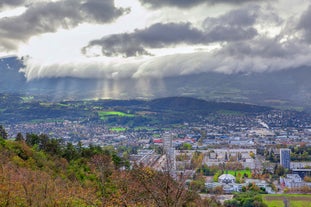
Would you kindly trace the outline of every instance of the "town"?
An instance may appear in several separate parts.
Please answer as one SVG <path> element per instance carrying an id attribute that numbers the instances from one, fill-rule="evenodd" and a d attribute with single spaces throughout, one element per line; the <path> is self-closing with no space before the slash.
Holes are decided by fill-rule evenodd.
<path id="1" fill-rule="evenodd" d="M 255 185 L 266 194 L 295 193 L 302 193 L 311 192 L 311 132 L 310 117 L 301 115 L 297 112 L 289 111 L 272 110 L 264 113 L 258 113 L 250 116 L 231 113 L 223 113 L 212 120 L 202 116 L 199 121 L 193 123 L 187 122 L 177 125 L 172 125 L 165 128 L 153 126 L 132 128 L 122 125 L 111 126 L 98 122 L 89 122 L 74 120 L 14 123 L 6 125 L 6 129 L 10 137 L 14 137 L 20 132 L 26 134 L 46 134 L 51 137 L 61 139 L 74 145 L 80 144 L 86 147 L 91 145 L 106 146 L 112 146 L 116 149 L 125 147 L 132 150 L 125 156 L 133 163 L 150 167 L 159 171 L 168 170 L 176 180 L 184 180 L 188 187 L 194 188 L 203 196 L 216 196 L 219 201 L 223 203 L 232 198 L 234 192 L 243 192 L 251 186 Z"/>

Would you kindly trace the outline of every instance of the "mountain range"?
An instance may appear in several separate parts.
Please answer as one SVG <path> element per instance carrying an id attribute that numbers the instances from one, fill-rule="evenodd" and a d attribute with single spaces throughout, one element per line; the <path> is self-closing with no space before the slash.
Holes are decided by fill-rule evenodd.
<path id="1" fill-rule="evenodd" d="M 0 93 L 15 93 L 27 95 L 35 95 L 46 96 L 53 100 L 75 100 L 103 98 L 116 99 L 150 99 L 174 96 L 182 96 L 199 98 L 212 101 L 247 103 L 269 106 L 304 108 L 306 109 L 311 108 L 311 68 L 299 68 L 268 72 L 223 74 L 213 72 L 155 79 L 140 80 L 132 79 L 113 80 L 93 79 L 86 79 L 70 77 L 54 78 L 44 78 L 27 81 L 25 74 L 19 70 L 24 66 L 22 61 L 16 57 L 6 57 L 0 59 Z"/>

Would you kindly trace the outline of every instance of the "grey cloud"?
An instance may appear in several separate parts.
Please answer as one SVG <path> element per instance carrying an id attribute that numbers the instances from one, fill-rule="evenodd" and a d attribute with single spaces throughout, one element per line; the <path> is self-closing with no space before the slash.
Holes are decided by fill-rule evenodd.
<path id="1" fill-rule="evenodd" d="M 135 73 L 133 77 L 137 78 L 146 77 L 164 77 L 177 76 L 191 74 L 196 74 L 204 72 L 216 72 L 228 74 L 241 72 L 246 73 L 271 71 L 287 69 L 307 66 L 311 66 L 311 61 L 309 57 L 311 50 L 311 48 L 304 45 L 303 42 L 297 42 L 294 40 L 288 43 L 280 43 L 275 39 L 271 39 L 262 37 L 249 42 L 251 43 L 234 42 L 212 52 L 201 52 L 189 54 L 180 54 L 162 57 L 159 57 L 153 60 L 140 65 Z"/>
<path id="2" fill-rule="evenodd" d="M 229 28 L 216 27 L 209 31 L 200 30 L 194 27 L 189 23 L 170 23 L 166 24 L 158 23 L 142 30 L 135 30 L 134 33 L 117 34 L 104 37 L 101 39 L 91 41 L 88 46 L 82 49 L 83 54 L 88 54 L 88 49 L 97 46 L 101 46 L 103 55 L 108 56 L 116 56 L 121 55 L 125 57 L 144 55 L 150 55 L 146 48 L 161 48 L 168 47 L 180 44 L 206 44 L 211 42 L 224 41 L 234 41 L 252 38 L 258 33 L 255 29 L 251 28 L 227 27 Z"/>
<path id="3" fill-rule="evenodd" d="M 155 8 L 168 7 L 172 7 L 187 8 L 196 6 L 200 4 L 206 3 L 211 4 L 217 4 L 221 3 L 230 4 L 240 4 L 250 2 L 254 2 L 263 1 L 261 0 L 139 0 L 142 4 L 148 7 Z"/>
<path id="4" fill-rule="evenodd" d="M 298 23 L 297 28 L 298 29 L 303 31 L 304 35 L 304 39 L 310 43 L 311 43 L 311 5 L 309 5 L 308 9 L 303 13 Z"/>
<path id="5" fill-rule="evenodd" d="M 248 45 L 237 43 L 231 43 L 217 50 L 210 52 L 200 52 L 188 54 L 177 54 L 168 56 L 156 57 L 150 59 L 131 62 L 131 60 L 125 62 L 121 61 L 117 63 L 110 63 L 105 60 L 97 62 L 91 59 L 83 64 L 74 62 L 63 64 L 42 65 L 37 62 L 26 61 L 26 66 L 23 71 L 28 81 L 47 77 L 68 77 L 114 79 L 129 79 L 133 78 L 138 79 L 155 78 L 170 77 L 209 72 L 216 72 L 228 74 L 242 72 L 246 73 L 259 72 L 278 70 L 307 66 L 311 66 L 311 61 L 309 55 L 311 52 L 311 48 L 304 46 L 303 42 L 295 42 L 295 40 L 289 43 L 278 44 L 276 39 L 261 38 L 251 41 Z M 261 45 L 261 48 L 256 48 Z"/>
<path id="6" fill-rule="evenodd" d="M 264 8 L 256 5 L 248 5 L 240 9 L 232 11 L 216 19 L 214 18 L 207 18 L 204 22 L 205 27 L 214 29 L 215 25 L 222 28 L 240 28 L 240 31 L 247 30 L 251 34 L 253 24 L 258 24 L 265 26 L 268 24 L 278 27 L 283 27 L 279 34 L 273 37 L 269 37 L 264 34 L 257 34 L 256 38 L 249 39 L 248 41 L 231 41 L 218 52 L 222 55 L 233 57 L 240 59 L 246 58 L 253 59 L 268 59 L 268 63 L 272 59 L 281 59 L 292 58 L 304 53 L 309 50 L 308 46 L 304 44 L 304 42 L 297 38 L 287 39 L 288 34 L 292 34 L 293 30 L 287 27 L 292 24 L 290 21 L 285 21 L 279 16 L 277 14 L 273 8 L 269 6 Z M 226 34 L 223 31 L 222 34 Z"/>
<path id="7" fill-rule="evenodd" d="M 236 41 L 241 40 L 250 39 L 254 37 L 258 34 L 256 29 L 252 27 L 255 23 L 257 19 L 258 15 L 258 11 L 260 10 L 259 6 L 255 5 L 251 5 L 240 9 L 233 10 L 219 17 L 215 18 L 206 18 L 203 23 L 203 26 L 208 34 L 209 41 Z"/>
<path id="8" fill-rule="evenodd" d="M 263 58 L 290 58 L 298 54 L 303 54 L 304 52 L 310 50 L 300 41 L 295 39 L 287 42 L 280 43 L 279 37 L 273 38 L 264 37 L 260 37 L 251 41 L 235 42 L 230 43 L 220 51 L 223 55 L 227 55 L 233 57 L 241 58 L 246 57 L 252 58 L 256 57 Z"/>
<path id="9" fill-rule="evenodd" d="M 143 43 L 140 42 L 129 34 L 122 34 L 118 35 L 113 35 L 106 38 L 103 38 L 99 40 L 95 40 L 91 42 L 90 43 L 87 47 L 83 49 L 83 53 L 87 53 L 87 48 L 97 45 L 100 45 L 102 48 L 102 52 L 104 56 L 117 56 L 121 54 L 125 57 L 144 55 L 149 55 L 149 53 L 142 47 Z"/>
<path id="10" fill-rule="evenodd" d="M 28 64 L 24 71 L 28 80 L 45 77 L 81 77 L 115 79 L 141 79 L 170 77 L 209 72 L 216 72 L 229 74 L 241 72 L 246 73 L 272 71 L 307 66 L 311 66 L 311 62 L 310 57 L 311 49 L 308 44 L 298 38 L 283 40 L 289 33 L 285 32 L 273 38 L 268 37 L 264 35 L 258 35 L 254 38 L 247 41 L 235 41 L 222 44 L 222 47 L 209 52 L 200 52 L 185 54 L 178 54 L 167 56 L 154 57 L 149 59 L 141 59 L 133 61 L 130 59 L 113 64 L 109 63 L 105 59 L 101 62 L 95 63 L 91 59 L 90 62 L 83 65 L 75 63 L 69 63 L 65 65 L 53 65 L 41 67 L 41 65 L 32 64 Z M 115 47 L 115 53 L 118 54 L 122 49 L 122 43 L 116 46 L 116 42 L 121 41 L 129 44 L 128 48 L 135 45 L 139 48 L 134 49 L 130 48 L 129 51 L 137 51 L 141 53 L 148 53 L 144 48 L 147 44 L 148 47 L 166 44 L 177 44 L 181 42 L 187 42 L 193 44 L 202 43 L 202 40 L 207 42 L 204 31 L 199 30 L 186 23 L 174 24 L 176 33 L 177 39 L 171 39 L 167 37 L 159 38 L 162 33 L 155 35 L 156 31 L 167 31 L 168 34 L 173 33 L 173 31 L 168 31 L 168 25 L 154 25 L 152 34 L 148 32 L 148 28 L 145 30 L 136 30 L 136 33 L 131 34 L 115 35 L 109 36 L 100 40 L 101 42 L 94 42 L 94 45 L 102 45 L 104 42 L 108 53 L 110 47 Z M 187 35 L 181 36 L 177 36 L 184 30 L 188 30 Z M 142 42 L 146 44 L 137 44 L 137 37 L 140 43 Z M 134 56 L 129 53 L 128 56 Z M 158 27 L 162 29 L 154 29 Z"/>
<path id="11" fill-rule="evenodd" d="M 246 6 L 216 18 L 206 18 L 203 29 L 199 29 L 188 23 L 155 24 L 144 29 L 137 30 L 132 33 L 118 34 L 107 36 L 101 39 L 92 41 L 85 49 L 98 46 L 102 48 L 104 55 L 109 56 L 122 55 L 126 57 L 142 55 L 149 55 L 148 49 L 172 46 L 179 44 L 208 44 L 214 41 L 227 42 L 209 52 L 199 51 L 194 53 L 146 58 L 129 59 L 121 61 L 110 59 L 118 63 L 112 63 L 105 58 L 95 64 L 93 58 L 83 65 L 72 62 L 65 64 L 56 64 L 48 66 L 38 63 L 28 64 L 24 71 L 28 80 L 45 77 L 88 77 L 113 79 L 118 78 L 128 79 L 132 78 L 143 79 L 175 76 L 213 71 L 215 72 L 228 73 L 243 72 L 247 73 L 277 70 L 307 66 L 311 66 L 311 47 L 305 41 L 296 35 L 297 28 L 304 32 L 305 36 L 311 27 L 309 19 L 311 19 L 311 8 L 309 7 L 302 15 L 297 26 L 293 18 L 281 19 L 278 15 L 277 10 L 252 7 Z M 278 35 L 272 38 L 265 33 L 258 34 L 254 28 L 255 24 L 261 28 L 276 26 L 283 29 Z"/>
<path id="12" fill-rule="evenodd" d="M 21 5 L 25 4 L 26 0 L 1 0 L 0 3 L 0 11 L 4 8 L 8 7 L 12 7 L 23 6 Z"/>
<path id="13" fill-rule="evenodd" d="M 255 4 L 248 4 L 239 9 L 233 10 L 225 14 L 215 18 L 206 18 L 203 22 L 203 30 L 194 27 L 189 23 L 181 23 L 155 24 L 142 30 L 137 30 L 132 33 L 119 34 L 103 37 L 102 39 L 91 41 L 82 51 L 83 53 L 88 54 L 88 49 L 97 46 L 101 47 L 104 56 L 116 56 L 121 55 L 125 57 L 144 55 L 150 55 L 147 49 L 158 48 L 163 48 L 181 44 L 208 44 L 212 42 L 232 42 L 252 39 L 258 35 L 257 30 L 253 27 L 257 20 L 261 14 L 261 7 Z"/>
<path id="14" fill-rule="evenodd" d="M 256 21 L 258 17 L 258 13 L 260 12 L 260 7 L 257 5 L 248 5 L 250 6 L 243 7 L 239 9 L 233 10 L 219 17 L 215 18 L 206 18 L 204 21 L 203 25 L 207 28 L 216 25 L 229 25 L 248 26 L 252 26 Z"/>
<path id="15" fill-rule="evenodd" d="M 87 0 L 89 1 L 84 1 L 81 5 L 81 10 L 84 14 L 86 18 L 90 19 L 92 22 L 96 22 L 100 23 L 105 22 L 109 22 L 118 17 L 122 15 L 123 13 L 128 11 L 129 10 L 119 9 L 115 8 L 114 1 L 115 0 Z"/>
<path id="16" fill-rule="evenodd" d="M 298 38 L 288 39 L 284 42 L 284 37 L 288 34 L 280 32 L 281 34 L 273 38 L 262 35 L 247 41 L 239 41 L 229 42 L 218 49 L 211 52 L 201 52 L 189 54 L 181 54 L 163 57 L 160 57 L 154 60 L 141 65 L 133 76 L 133 77 L 138 78 L 147 76 L 156 77 L 161 77 L 174 76 L 207 72 L 211 71 L 229 74 L 233 73 L 242 72 L 246 73 L 272 71 L 308 66 L 311 66 L 311 62 L 310 57 L 311 49 L 308 44 Z"/>
<path id="17" fill-rule="evenodd" d="M 135 32 L 130 34 L 127 33 L 123 34 L 118 34 L 105 37 L 99 40 L 95 40 L 90 42 L 88 46 L 83 49 L 83 52 L 86 53 L 88 48 L 95 46 L 101 46 L 103 55 L 108 56 L 116 56 L 120 54 L 126 57 L 142 55 L 150 55 L 144 47 L 153 48 L 159 48 L 173 45 L 181 43 L 198 43 L 204 38 L 204 34 L 199 30 L 192 27 L 190 23 L 169 23 L 167 24 L 157 23 L 143 30 L 135 30 Z"/>
<path id="18" fill-rule="evenodd" d="M 144 5 L 150 6 L 153 7 L 157 7 L 172 6 L 184 8 L 195 6 L 202 3 L 207 2 L 204 0 L 140 0 L 140 2 Z"/>
<path id="19" fill-rule="evenodd" d="M 253 28 L 246 28 L 246 29 L 239 27 L 229 27 L 219 26 L 212 29 L 212 30 L 208 32 L 208 37 L 206 38 L 210 41 L 209 42 L 227 41 L 231 42 L 232 41 L 236 41 L 250 39 L 254 37 L 258 34 L 257 30 Z"/>
<path id="20" fill-rule="evenodd" d="M 153 47 L 162 47 L 166 45 L 170 45 L 175 44 L 182 42 L 187 43 L 194 43 L 201 42 L 204 37 L 204 36 L 203 32 L 198 29 L 194 28 L 190 23 L 169 23 L 165 24 L 157 23 L 159 24 L 155 24 L 144 30 L 136 30 L 135 32 L 135 36 L 136 36 L 138 40 L 142 40 L 142 42 L 148 46 Z"/>
<path id="21" fill-rule="evenodd" d="M 11 42 L 15 40 L 15 44 L 10 48 L 3 48 L 6 49 L 15 49 L 18 43 L 27 41 L 31 37 L 35 35 L 51 32 L 55 32 L 60 28 L 68 29 L 74 27 L 83 22 L 96 23 L 105 23 L 110 22 L 124 13 L 124 9 L 116 8 L 113 0 L 60 0 L 62 1 L 50 2 L 46 2 L 32 3 L 22 15 L 18 16 L 0 19 L 0 41 L 1 45 L 8 45 L 7 41 Z"/>

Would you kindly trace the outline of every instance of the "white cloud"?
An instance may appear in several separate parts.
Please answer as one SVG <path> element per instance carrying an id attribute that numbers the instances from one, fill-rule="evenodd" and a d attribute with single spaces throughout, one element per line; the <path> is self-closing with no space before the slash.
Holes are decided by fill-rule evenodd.
<path id="1" fill-rule="evenodd" d="M 130 8 L 132 12 L 113 14 L 101 20 L 94 6 L 87 7 L 87 11 L 93 15 L 88 20 L 84 19 L 86 12 L 81 16 L 80 11 L 72 11 L 67 7 L 70 12 L 65 15 L 67 19 L 60 15 L 54 20 L 49 23 L 50 17 L 44 22 L 35 19 L 37 13 L 42 18 L 45 10 L 52 17 L 59 13 L 51 11 L 51 7 L 41 6 L 54 1 L 54 10 L 63 14 L 64 8 L 60 9 L 60 2 L 68 6 L 70 2 L 76 5 L 81 0 L 65 0 L 51 1 L 45 0 L 40 6 L 34 1 L 29 1 L 27 7 L 21 7 L 21 4 L 16 5 L 17 10 L 10 10 L 0 13 L 0 39 L 2 50 L 1 55 L 12 54 L 11 49 L 16 49 L 18 56 L 29 56 L 24 72 L 28 80 L 46 77 L 68 77 L 118 79 L 122 78 L 159 77 L 174 76 L 211 71 L 227 73 L 278 70 L 310 65 L 310 45 L 306 42 L 303 35 L 309 32 L 308 28 L 298 29 L 297 26 L 303 14 L 308 11 L 309 1 L 305 0 L 292 1 L 288 0 L 270 1 L 258 1 L 250 3 L 246 1 L 239 1 L 235 4 L 213 4 L 201 4 L 192 8 L 178 7 L 159 7 L 153 10 L 142 6 L 138 0 L 125 1 L 121 0 L 116 0 L 114 6 L 108 5 L 101 6 L 116 11 L 125 11 L 118 8 Z M 187 22 L 200 31 L 206 29 L 205 33 L 209 34 L 209 39 L 214 33 L 215 41 L 199 42 L 188 41 L 188 45 L 183 41 L 178 41 L 169 46 L 154 47 L 145 40 L 148 50 L 153 56 L 141 56 L 129 58 L 111 57 L 102 57 L 102 47 L 94 47 L 91 53 L 92 58 L 85 56 L 81 53 L 81 48 L 87 45 L 90 41 L 123 33 L 133 34 L 138 31 L 144 31 L 152 25 L 159 23 L 163 24 L 172 23 L 179 24 Z M 246 40 L 240 36 L 251 29 L 255 29 L 258 34 L 252 35 Z M 203 20 L 208 20 L 208 27 L 204 28 Z M 31 25 L 32 19 L 40 25 Z M 177 33 L 172 36 L 180 37 L 181 33 Z M 98 0 L 88 0 L 98 4 Z M 161 31 L 166 36 L 168 31 Z M 12 5 L 4 8 L 13 8 Z M 244 17 L 248 17 L 247 22 Z"/>

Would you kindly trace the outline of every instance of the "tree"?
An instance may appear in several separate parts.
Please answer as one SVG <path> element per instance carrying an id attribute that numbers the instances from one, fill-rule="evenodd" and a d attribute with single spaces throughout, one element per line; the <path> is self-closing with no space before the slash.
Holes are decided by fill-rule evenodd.
<path id="1" fill-rule="evenodd" d="M 279 165 L 278 164 L 275 170 L 275 173 L 273 173 L 279 176 L 283 176 L 285 173 L 285 168 L 283 166 Z"/>
<path id="2" fill-rule="evenodd" d="M 194 180 L 190 183 L 189 189 L 190 189 L 197 192 L 202 192 L 205 188 L 205 180 L 203 176 L 201 175 L 197 175 Z"/>
<path id="3" fill-rule="evenodd" d="M 15 141 L 25 141 L 24 137 L 23 137 L 22 133 L 19 132 L 16 136 Z"/>
<path id="4" fill-rule="evenodd" d="M 305 182 L 311 182 L 311 177 L 309 176 L 305 176 L 304 179 Z"/>
<path id="5" fill-rule="evenodd" d="M 40 141 L 39 136 L 35 134 L 31 134 L 27 133 L 26 136 L 26 140 L 25 140 L 27 144 L 27 145 L 31 146 L 38 145 Z"/>
<path id="6" fill-rule="evenodd" d="M 213 179 L 213 181 L 216 182 L 218 181 L 218 177 L 223 173 L 221 170 L 219 170 L 214 174 Z"/>
<path id="7" fill-rule="evenodd" d="M 68 142 L 64 150 L 64 152 L 63 157 L 67 159 L 69 161 L 70 161 L 77 158 L 79 155 L 78 151 L 77 150 L 73 145 L 72 143 Z"/>
<path id="8" fill-rule="evenodd" d="M 189 175 L 184 174 L 180 176 L 179 180 L 174 180 L 171 175 L 170 170 L 166 170 L 162 172 L 158 172 L 148 167 L 138 166 L 134 166 L 130 173 L 133 180 L 138 186 L 138 190 L 144 192 L 140 194 L 146 196 L 146 200 L 147 199 L 151 200 L 153 204 L 152 206 L 162 206 L 166 207 L 181 206 L 186 206 L 196 200 L 200 199 L 197 193 L 193 191 L 186 190 L 186 181 Z"/>
<path id="9" fill-rule="evenodd" d="M 1 124 L 0 126 L 0 137 L 2 137 L 4 139 L 8 139 L 8 135 L 5 129 Z"/>
<path id="10" fill-rule="evenodd" d="M 48 135 L 44 134 L 40 134 L 39 137 L 39 144 L 38 142 L 39 146 L 39 149 L 42 150 L 46 151 L 47 145 L 49 143 L 50 139 Z"/>
<path id="11" fill-rule="evenodd" d="M 65 145 L 56 139 L 50 139 L 47 137 L 28 134 L 27 139 L 28 143 L 32 143 L 34 147 L 30 146 L 25 142 L 18 142 L 7 140 L 2 140 L 0 156 L 0 206 L 77 206 L 81 207 L 92 206 L 157 206 L 161 207 L 180 206 L 206 206 L 217 207 L 221 205 L 213 200 L 205 201 L 209 205 L 205 205 L 197 193 L 186 188 L 186 181 L 190 175 L 185 173 L 179 176 L 173 177 L 170 170 L 159 172 L 147 167 L 139 166 L 135 166 L 131 169 L 120 170 L 119 166 L 124 166 L 124 160 L 112 149 L 97 147 L 84 148 L 81 146 L 78 148 L 69 143 Z M 59 145 L 61 146 L 62 156 L 55 156 Z M 203 177 L 199 178 L 198 188 L 204 186 Z"/>
<path id="12" fill-rule="evenodd" d="M 180 147 L 181 150 L 191 150 L 192 149 L 192 145 L 189 143 L 183 143 Z"/>
<path id="13" fill-rule="evenodd" d="M 93 167 L 94 171 L 97 175 L 98 179 L 98 182 L 97 182 L 100 193 L 101 196 L 103 201 L 105 200 L 105 197 L 109 196 L 109 193 L 107 185 L 109 182 L 109 178 L 112 174 L 114 169 L 113 162 L 110 155 L 95 155 L 91 158 L 90 163 L 92 167 Z"/>
<path id="14" fill-rule="evenodd" d="M 255 159 L 255 153 L 251 151 L 249 154 L 251 158 Z"/>
<path id="15" fill-rule="evenodd" d="M 213 197 L 205 198 L 203 201 L 203 202 L 201 206 L 216 207 L 222 207 L 223 205 L 217 200 L 215 196 L 211 196 Z M 233 205 L 232 207 L 234 207 Z"/>
<path id="16" fill-rule="evenodd" d="M 216 186 L 213 190 L 214 193 L 218 195 L 224 194 L 224 191 L 222 186 Z"/>
<path id="17" fill-rule="evenodd" d="M 53 139 L 49 139 L 45 145 L 44 150 L 44 151 L 52 155 L 56 155 L 61 156 L 62 150 L 62 144 L 61 146 L 62 141 L 61 139 L 57 139 L 51 138 Z"/>
<path id="18" fill-rule="evenodd" d="M 203 160 L 204 158 L 204 154 L 200 152 L 197 151 L 193 153 L 193 156 L 191 160 L 191 165 L 193 169 L 195 169 L 202 165 Z"/>
<path id="19" fill-rule="evenodd" d="M 240 206 L 238 201 L 234 199 L 230 200 L 226 200 L 224 203 L 224 206 L 227 207 L 239 207 Z"/>
<path id="20" fill-rule="evenodd" d="M 239 194 L 234 194 L 234 196 L 233 200 L 227 201 L 224 203 L 225 207 L 267 207 L 267 205 L 263 203 L 262 196 L 257 192 L 251 190 L 247 190 L 249 191 L 238 193 Z"/>

